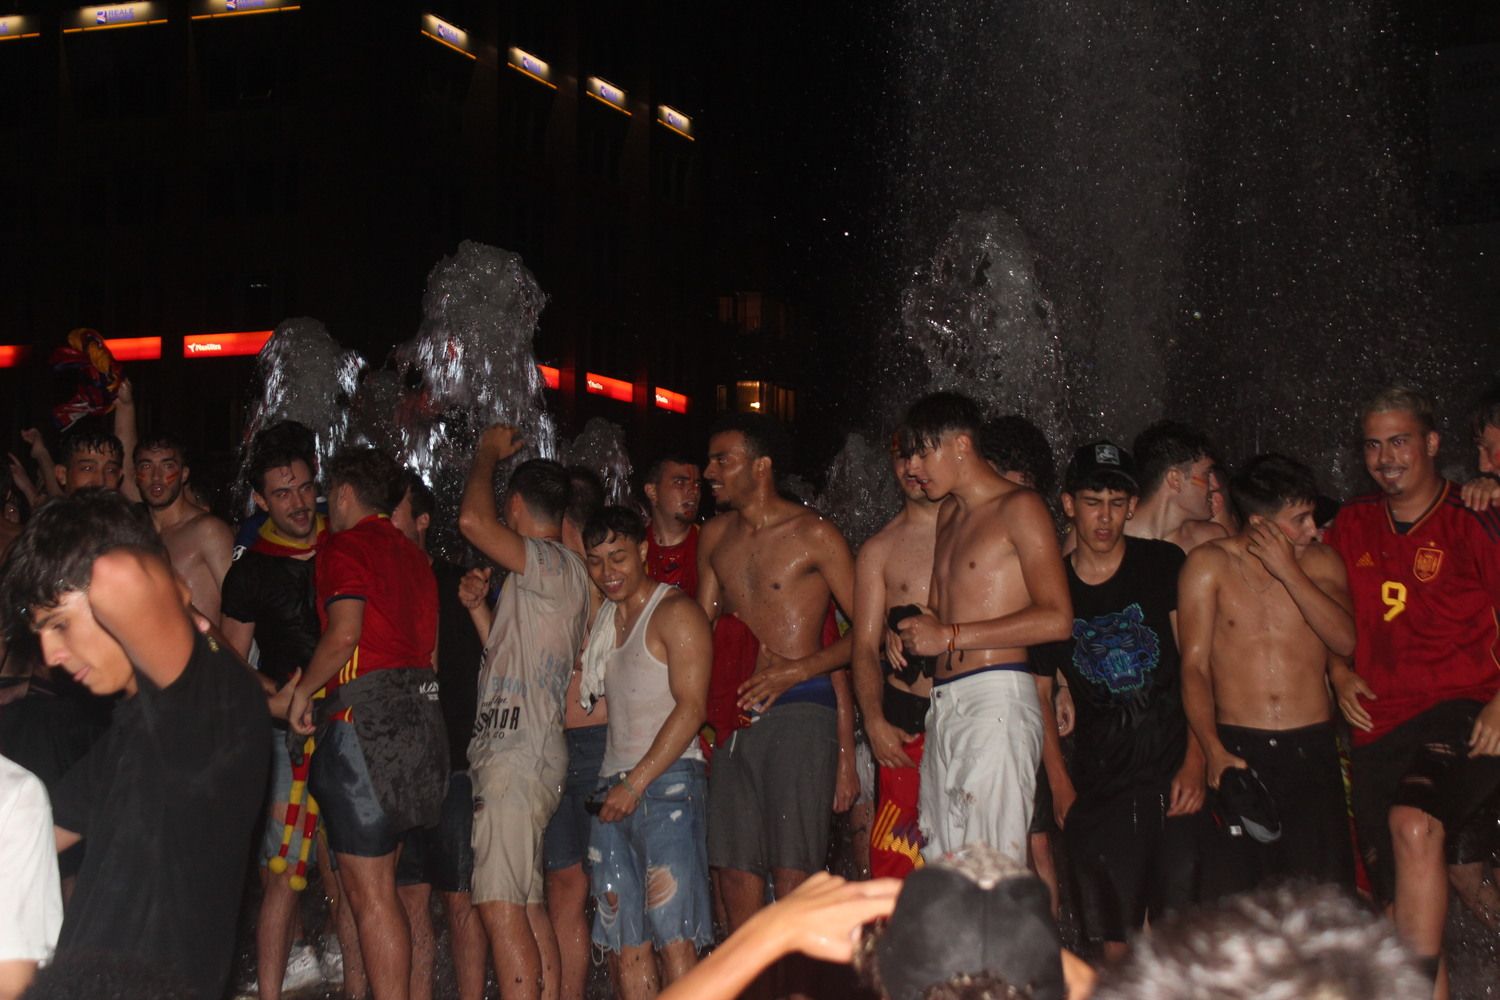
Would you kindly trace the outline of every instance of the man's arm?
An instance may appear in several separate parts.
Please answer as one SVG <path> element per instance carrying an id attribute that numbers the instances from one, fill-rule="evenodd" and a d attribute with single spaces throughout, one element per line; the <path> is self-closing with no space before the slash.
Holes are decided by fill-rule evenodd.
<path id="1" fill-rule="evenodd" d="M 469 612 L 472 621 L 478 631 L 481 642 L 486 642 L 493 622 L 493 612 L 486 600 L 492 571 L 486 567 L 471 569 L 461 578 L 458 587 L 458 597 L 460 602 Z"/>
<path id="2" fill-rule="evenodd" d="M 1323 545 L 1311 545 L 1302 560 L 1298 560 L 1290 542 L 1282 531 L 1272 523 L 1261 521 L 1249 526 L 1246 533 L 1250 541 L 1248 551 L 1259 559 L 1269 573 L 1284 587 L 1308 625 L 1335 656 L 1353 656 L 1356 638 L 1346 573 L 1341 557 Z"/>
<path id="3" fill-rule="evenodd" d="M 198 518 L 194 526 L 194 543 L 213 584 L 212 593 L 195 595 L 195 607 L 217 625 L 221 622 L 221 606 L 223 581 L 233 560 L 233 550 L 234 536 L 228 525 L 216 517 L 209 515 Z"/>
<path id="4" fill-rule="evenodd" d="M 608 794 L 598 816 L 602 822 L 613 822 L 632 814 L 649 785 L 678 760 L 696 737 L 706 718 L 706 701 L 713 654 L 712 635 L 705 615 L 690 597 L 674 595 L 659 605 L 648 626 L 648 639 L 655 638 L 666 647 L 669 689 L 674 701 L 673 707 L 644 756 Z"/>
<path id="5" fill-rule="evenodd" d="M 1169 817 L 1195 813 L 1203 806 L 1205 795 L 1205 772 L 1206 762 L 1201 745 L 1190 728 L 1187 735 L 1186 748 L 1183 763 L 1174 776 L 1170 789 Z M 1180 650 L 1181 642 L 1178 611 L 1174 609 L 1169 615 L 1173 641 Z"/>
<path id="6" fill-rule="evenodd" d="M 187 614 L 188 596 L 166 560 L 143 550 L 118 548 L 95 558 L 87 598 L 97 622 L 120 643 L 133 666 L 160 688 L 168 687 L 181 675 L 191 657 L 195 640 L 193 626 Z"/>
<path id="7" fill-rule="evenodd" d="M 890 553 L 887 541 L 879 534 L 863 545 L 855 561 L 854 612 L 851 630 L 852 656 L 851 678 L 873 754 L 880 765 L 887 767 L 915 767 L 914 763 L 901 747 L 913 737 L 889 724 L 883 713 L 883 695 L 884 681 L 880 661 L 880 651 L 886 634 L 886 607 L 884 565 Z"/>
<path id="8" fill-rule="evenodd" d="M 830 676 L 835 698 L 836 720 L 836 736 L 838 744 L 838 752 L 833 812 L 841 814 L 853 806 L 861 793 L 856 763 L 855 706 L 849 675 L 845 670 L 836 670 Z"/>
<path id="9" fill-rule="evenodd" d="M 479 441 L 463 493 L 459 515 L 459 528 L 464 537 L 487 557 L 499 565 L 515 573 L 524 573 L 526 568 L 526 540 L 501 521 L 495 502 L 494 477 L 498 463 L 516 454 L 522 445 L 515 428 L 497 424 L 486 430 Z"/>
<path id="10" fill-rule="evenodd" d="M 1038 672 L 1034 676 L 1041 709 L 1043 727 L 1042 761 L 1052 793 L 1055 820 L 1060 828 L 1064 828 L 1067 815 L 1076 799 L 1076 791 L 1066 770 L 1053 698 L 1055 680 L 1053 676 Z"/>
<path id="11" fill-rule="evenodd" d="M 138 439 L 136 412 L 132 384 L 128 378 L 122 380 L 115 402 L 113 422 L 113 429 L 122 446 L 122 465 L 124 472 L 121 484 L 121 494 L 133 502 L 140 502 L 141 497 L 134 473 L 134 454 Z"/>
<path id="12" fill-rule="evenodd" d="M 1183 703 L 1190 729 L 1206 759 L 1206 778 L 1211 787 L 1217 788 L 1222 770 L 1232 766 L 1246 766 L 1244 761 L 1229 754 L 1218 737 L 1211 668 L 1211 654 L 1215 620 L 1217 588 L 1216 569 L 1225 556 L 1217 547 L 1206 546 L 1194 549 L 1188 556 L 1179 577 L 1178 590 L 1178 628 L 1180 643 Z"/>
<path id="13" fill-rule="evenodd" d="M 293 729 L 299 733 L 311 734 L 314 729 L 311 707 L 312 696 L 327 684 L 350 659 L 358 645 L 362 632 L 364 600 L 348 597 L 333 600 L 327 604 L 328 623 L 293 693 L 287 717 Z"/>
<path id="14" fill-rule="evenodd" d="M 697 599 L 711 624 L 716 621 L 722 611 L 722 586 L 713 568 L 712 556 L 726 529 L 726 519 L 734 514 L 722 514 L 707 522 L 700 530 L 697 554 L 699 582 Z"/>

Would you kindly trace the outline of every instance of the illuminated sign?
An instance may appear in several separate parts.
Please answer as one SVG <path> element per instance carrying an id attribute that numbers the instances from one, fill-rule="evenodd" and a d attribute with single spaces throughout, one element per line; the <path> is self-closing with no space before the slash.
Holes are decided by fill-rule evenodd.
<path id="1" fill-rule="evenodd" d="M 17 367 L 30 355 L 30 347 L 26 345 L 0 345 L 0 369 Z"/>
<path id="2" fill-rule="evenodd" d="M 287 12 L 300 10 L 300 0 L 195 0 L 192 19 L 197 20 L 276 12 Z"/>
<path id="3" fill-rule="evenodd" d="M 508 65 L 519 72 L 555 90 L 557 86 L 551 80 L 551 74 L 550 65 L 545 61 L 517 47 L 510 47 L 508 54 Z"/>
<path id="4" fill-rule="evenodd" d="M 654 389 L 654 402 L 657 407 L 675 413 L 686 414 L 688 410 L 689 399 L 685 395 L 659 387 Z"/>
<path id="5" fill-rule="evenodd" d="M 554 367 L 540 364 L 537 366 L 547 389 L 557 390 L 560 386 L 560 370 Z"/>
<path id="6" fill-rule="evenodd" d="M 272 330 L 211 334 L 195 334 L 184 337 L 183 356 L 188 358 L 242 356 L 258 354 L 272 334 Z"/>
<path id="7" fill-rule="evenodd" d="M 586 79 L 586 95 L 628 116 L 632 113 L 628 109 L 625 91 L 597 77 L 591 76 Z"/>
<path id="8" fill-rule="evenodd" d="M 586 375 L 586 389 L 588 393 L 603 395 L 608 398 L 627 403 L 633 402 L 633 383 L 589 372 Z"/>
<path id="9" fill-rule="evenodd" d="M 0 41 L 39 37 L 36 18 L 16 15 L 0 16 Z"/>
<path id="10" fill-rule="evenodd" d="M 166 23 L 164 4 L 157 2 L 140 2 L 136 3 L 123 3 L 85 7 L 65 14 L 63 18 L 63 33 L 67 34 L 95 30 Z"/>
<path id="11" fill-rule="evenodd" d="M 103 342 L 117 361 L 131 361 L 158 360 L 161 356 L 161 337 L 138 337 L 136 338 L 121 338 L 107 339 Z"/>
<path id="12" fill-rule="evenodd" d="M 422 17 L 422 34 L 471 59 L 477 58 L 471 50 L 468 33 L 452 24 L 427 12 Z"/>
<path id="13" fill-rule="evenodd" d="M 663 104 L 658 106 L 658 122 L 679 135 L 689 140 L 693 141 L 691 117 L 667 105 Z"/>

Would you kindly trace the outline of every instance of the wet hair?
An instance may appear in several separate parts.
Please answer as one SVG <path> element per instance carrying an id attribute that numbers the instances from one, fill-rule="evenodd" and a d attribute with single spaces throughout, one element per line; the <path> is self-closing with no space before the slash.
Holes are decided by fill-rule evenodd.
<path id="1" fill-rule="evenodd" d="M 1141 497 L 1149 497 L 1161 486 L 1170 470 L 1206 458 L 1217 460 L 1214 447 L 1208 437 L 1193 427 L 1177 421 L 1163 420 L 1151 424 L 1136 436 L 1130 449 L 1134 457 Z"/>
<path id="2" fill-rule="evenodd" d="M 983 419 L 978 405 L 966 396 L 950 392 L 936 392 L 923 397 L 910 407 L 898 431 L 899 451 L 904 458 L 936 447 L 945 433 L 965 433 L 979 448 Z"/>
<path id="3" fill-rule="evenodd" d="M 566 519 L 580 528 L 590 522 L 605 505 L 605 489 L 599 476 L 586 466 L 575 464 L 566 467 L 570 488 L 570 495 L 564 515 Z"/>
<path id="4" fill-rule="evenodd" d="M 689 465 L 695 468 L 701 468 L 701 460 L 689 456 L 686 452 L 674 451 L 660 454 L 648 465 L 641 481 L 642 485 L 658 485 L 667 465 L 672 464 L 678 464 Z"/>
<path id="5" fill-rule="evenodd" d="M 69 465 L 74 456 L 86 452 L 97 452 L 111 455 L 118 461 L 124 462 L 123 447 L 118 437 L 106 430 L 102 422 L 96 418 L 86 418 L 79 421 L 61 435 L 57 460 L 60 464 Z"/>
<path id="6" fill-rule="evenodd" d="M 432 490 L 415 470 L 407 468 L 402 471 L 401 478 L 403 499 L 409 497 L 409 505 L 413 520 L 424 515 L 431 517 L 435 509 L 435 497 Z"/>
<path id="7" fill-rule="evenodd" d="M 1427 1000 L 1433 989 L 1390 923 L 1335 886 L 1294 883 L 1234 896 L 1212 905 L 1186 909 L 1153 924 L 1151 933 L 1137 938 L 1125 960 L 1102 976 L 1093 1000 L 1192 1000 L 1210 996 L 1227 1000 L 1362 1000 L 1371 996 L 1398 1000 Z"/>
<path id="8" fill-rule="evenodd" d="M 732 412 L 722 416 L 711 429 L 710 437 L 723 433 L 737 432 L 743 436 L 747 455 L 752 461 L 762 457 L 770 458 L 774 475 L 778 475 L 786 469 L 789 448 L 786 432 L 778 420 L 765 414 Z"/>
<path id="9" fill-rule="evenodd" d="M 1435 410 L 1430 399 L 1417 391 L 1403 386 L 1388 386 L 1379 391 L 1367 400 L 1361 410 L 1361 420 L 1373 413 L 1405 411 L 1410 414 L 1418 421 L 1424 434 L 1434 431 L 1436 427 Z"/>
<path id="10" fill-rule="evenodd" d="M 586 524 L 583 530 L 583 541 L 585 549 L 591 549 L 619 536 L 638 544 L 646 539 L 646 527 L 643 519 L 635 510 L 617 505 L 603 506 Z"/>
<path id="11" fill-rule="evenodd" d="M 5 634 L 14 636 L 27 630 L 28 621 L 35 611 L 55 607 L 66 593 L 88 589 L 93 565 L 98 557 L 117 548 L 132 547 L 166 557 L 165 551 L 145 509 L 129 501 L 112 489 L 84 488 L 68 496 L 56 497 L 40 507 L 10 548 L 0 585 Z"/>
<path id="12" fill-rule="evenodd" d="M 256 492 L 264 492 L 265 476 L 270 469 L 287 467 L 298 461 L 305 463 L 311 475 L 316 476 L 318 472 L 316 437 L 311 429 L 296 421 L 281 421 L 263 430 L 254 438 L 246 468 L 246 480 Z"/>
<path id="13" fill-rule="evenodd" d="M 1476 440 L 1481 437 L 1487 427 L 1500 428 L 1500 384 L 1482 394 L 1470 415 L 1470 428 Z"/>
<path id="14" fill-rule="evenodd" d="M 1029 477 L 1035 490 L 1044 497 L 1051 497 L 1056 490 L 1057 478 L 1053 450 L 1043 431 L 1033 423 L 1020 414 L 1006 414 L 986 420 L 980 429 L 978 444 L 983 457 L 1002 471 L 1015 471 Z"/>
<path id="15" fill-rule="evenodd" d="M 512 473 L 506 488 L 503 502 L 508 502 L 511 496 L 519 496 L 533 516 L 547 524 L 559 524 L 564 517 L 570 502 L 572 489 L 569 474 L 562 465 L 552 460 L 537 458 L 521 463 Z"/>
<path id="16" fill-rule="evenodd" d="M 163 967 L 132 955 L 118 952 L 100 952 L 87 949 L 69 949 L 51 962 L 39 968 L 32 983 L 22 995 L 28 1000 L 77 1000 L 84 997 L 93 1000 L 192 1000 L 195 994 L 190 985 Z"/>
<path id="17" fill-rule="evenodd" d="M 1035 994 L 1029 988 L 1012 985 L 1001 977 L 985 972 L 957 976 L 947 981 L 931 985 L 921 995 L 921 1000 L 1033 1000 Z"/>
<path id="18" fill-rule="evenodd" d="M 326 488 L 331 498 L 339 486 L 350 485 L 361 505 L 387 515 L 398 505 L 405 494 L 405 484 L 402 477 L 402 468 L 390 454 L 381 449 L 368 446 L 346 446 L 331 457 L 324 469 Z"/>
<path id="19" fill-rule="evenodd" d="M 1230 497 L 1240 521 L 1247 521 L 1253 513 L 1270 519 L 1291 503 L 1307 503 L 1316 504 L 1319 496 L 1314 474 L 1309 467 L 1285 455 L 1270 453 L 1253 457 L 1229 482 Z"/>
<path id="20" fill-rule="evenodd" d="M 138 461 L 143 452 L 153 450 L 174 451 L 182 463 L 187 465 L 188 453 L 187 448 L 178 437 L 167 431 L 159 431 L 142 439 L 135 445 L 132 461 Z"/>

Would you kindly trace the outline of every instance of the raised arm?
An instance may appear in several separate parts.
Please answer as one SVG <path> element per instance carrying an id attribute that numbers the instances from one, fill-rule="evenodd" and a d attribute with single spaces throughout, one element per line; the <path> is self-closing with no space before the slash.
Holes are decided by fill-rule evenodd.
<path id="1" fill-rule="evenodd" d="M 1273 523 L 1258 521 L 1246 529 L 1250 540 L 1248 551 L 1259 559 L 1270 574 L 1282 584 L 1309 626 L 1334 656 L 1347 657 L 1354 654 L 1356 636 L 1346 572 L 1341 557 L 1331 549 L 1315 542 L 1299 561 L 1286 535 Z"/>
<path id="2" fill-rule="evenodd" d="M 1231 766 L 1245 766 L 1244 761 L 1229 754 L 1218 737 L 1211 667 L 1211 654 L 1217 595 L 1217 572 L 1225 556 L 1216 546 L 1200 546 L 1189 554 L 1179 576 L 1177 629 L 1180 643 L 1183 704 L 1189 725 L 1206 760 L 1206 776 L 1209 786 L 1217 789 L 1222 771 Z"/>
<path id="3" fill-rule="evenodd" d="M 514 427 L 495 425 L 486 430 L 479 441 L 463 493 L 459 515 L 459 529 L 465 538 L 495 563 L 513 572 L 524 573 L 526 566 L 526 547 L 524 539 L 501 521 L 494 496 L 494 474 L 498 463 L 516 454 L 523 445 Z"/>
<path id="4" fill-rule="evenodd" d="M 121 547 L 99 556 L 94 562 L 87 597 L 96 621 L 119 642 L 133 666 L 159 687 L 165 688 L 180 677 L 193 653 L 194 629 L 187 612 L 188 596 L 166 559 L 146 551 Z"/>
<path id="5" fill-rule="evenodd" d="M 127 378 L 122 380 L 115 402 L 113 421 L 113 429 L 122 446 L 122 465 L 125 471 L 121 484 L 121 494 L 135 502 L 140 502 L 141 498 L 134 474 L 135 462 L 134 452 L 138 441 L 138 429 L 132 382 Z"/>

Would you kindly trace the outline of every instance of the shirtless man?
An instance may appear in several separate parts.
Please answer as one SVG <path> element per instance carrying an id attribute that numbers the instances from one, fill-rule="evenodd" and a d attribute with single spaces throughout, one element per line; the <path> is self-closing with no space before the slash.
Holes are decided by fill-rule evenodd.
<path id="1" fill-rule="evenodd" d="M 1213 501 L 1215 460 L 1212 447 L 1207 438 L 1192 428 L 1173 421 L 1160 421 L 1144 429 L 1135 439 L 1132 450 L 1140 476 L 1141 496 L 1134 518 L 1127 524 L 1126 533 L 1129 537 L 1150 538 L 1172 542 L 1187 552 L 1206 541 L 1227 537 L 1227 529 L 1214 521 Z"/>
<path id="2" fill-rule="evenodd" d="M 929 499 L 940 502 L 928 609 L 898 627 L 907 653 L 939 656 L 927 726 L 929 739 L 921 765 L 920 816 L 929 860 L 979 841 L 1019 860 L 1025 857 L 1044 728 L 1038 684 L 1027 662 L 1027 647 L 1068 637 L 1072 628 L 1072 611 L 1053 522 L 1039 495 L 1002 478 L 982 457 L 978 444 L 981 416 L 973 401 L 952 393 L 933 393 L 910 409 L 901 432 L 902 449 Z"/>
<path id="3" fill-rule="evenodd" d="M 905 499 L 902 511 L 861 547 L 855 562 L 855 578 L 852 675 L 871 749 L 878 764 L 877 811 L 870 841 L 871 877 L 903 877 L 921 862 L 921 837 L 918 825 L 918 763 L 921 759 L 932 678 L 893 649 L 889 664 L 881 656 L 888 630 L 888 614 L 892 607 L 926 604 L 932 572 L 932 555 L 936 535 L 937 505 L 927 497 L 898 447 L 892 447 L 891 468 Z"/>
<path id="4" fill-rule="evenodd" d="M 134 453 L 136 485 L 169 554 L 173 568 L 189 587 L 193 605 L 216 626 L 220 623 L 222 583 L 232 561 L 233 534 L 225 523 L 191 502 L 184 490 L 190 471 L 185 461 L 185 449 L 176 439 L 166 435 L 159 435 L 140 442 Z"/>
<path id="5" fill-rule="evenodd" d="M 831 673 L 849 661 L 848 637 L 824 647 L 823 634 L 831 598 L 844 608 L 853 608 L 853 566 L 848 547 L 837 529 L 810 509 L 778 495 L 774 486 L 783 432 L 771 417 L 734 413 L 711 435 L 704 475 L 721 507 L 729 509 L 703 527 L 699 541 L 699 600 L 715 629 L 715 661 L 709 696 L 708 723 L 717 732 L 709 798 L 708 848 L 710 865 L 721 870 L 721 886 L 731 930 L 739 929 L 763 905 L 768 879 L 780 898 L 823 867 L 832 812 L 848 808 L 858 789 L 853 763 L 853 708 L 845 672 Z"/>
<path id="6" fill-rule="evenodd" d="M 1282 837 L 1270 844 L 1222 834 L 1212 852 L 1220 861 L 1207 867 L 1223 892 L 1247 891 L 1275 878 L 1312 878 L 1354 887 L 1353 861 L 1338 750 L 1325 676 L 1329 656 L 1348 657 L 1355 651 L 1355 628 L 1345 569 L 1336 551 L 1315 541 L 1314 503 L 1318 492 L 1310 469 L 1274 453 L 1253 458 L 1231 482 L 1231 497 L 1244 526 L 1239 535 L 1203 544 L 1190 553 L 1180 576 L 1183 701 L 1192 729 L 1205 751 L 1207 783 L 1217 789 L 1226 768 L 1250 768 L 1268 789 L 1282 824 Z"/>

